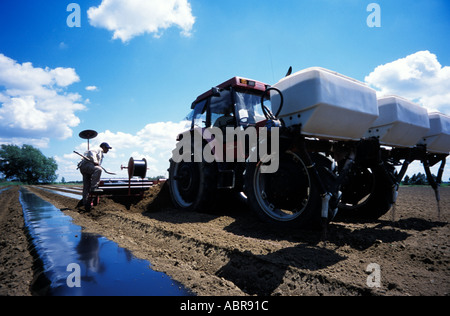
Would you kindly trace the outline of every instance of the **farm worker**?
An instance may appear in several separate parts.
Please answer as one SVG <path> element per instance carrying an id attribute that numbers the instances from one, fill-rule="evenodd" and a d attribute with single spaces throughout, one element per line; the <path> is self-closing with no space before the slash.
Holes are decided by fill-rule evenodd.
<path id="1" fill-rule="evenodd" d="M 82 159 L 78 165 L 80 171 L 83 176 L 83 203 L 86 208 L 90 210 L 90 206 L 89 195 L 91 193 L 100 193 L 103 191 L 98 188 L 102 172 L 101 164 L 102 164 L 104 154 L 108 153 L 111 148 L 108 143 L 102 143 L 99 149 L 95 150 L 90 150 L 84 153 L 84 155 L 87 159 Z"/>

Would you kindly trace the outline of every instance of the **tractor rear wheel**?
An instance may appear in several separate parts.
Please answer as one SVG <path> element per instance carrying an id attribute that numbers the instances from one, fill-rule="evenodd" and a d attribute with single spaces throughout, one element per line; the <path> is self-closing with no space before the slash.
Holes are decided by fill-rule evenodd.
<path id="1" fill-rule="evenodd" d="M 169 178 L 169 188 L 172 201 L 176 207 L 187 211 L 204 210 L 211 206 L 210 203 L 213 201 L 217 185 L 216 184 L 216 174 L 214 165 L 203 162 L 183 162 L 177 163 L 172 160 L 170 161 Z"/>
<path id="2" fill-rule="evenodd" d="M 318 209 L 320 198 L 318 191 L 309 171 L 302 159 L 296 154 L 288 151 L 280 155 L 280 163 L 278 171 L 274 173 L 262 173 L 261 169 L 265 164 L 261 161 L 254 163 L 248 163 L 245 173 L 245 192 L 249 205 L 261 220 L 282 227 L 306 227 L 310 228 L 320 223 L 320 212 Z"/>

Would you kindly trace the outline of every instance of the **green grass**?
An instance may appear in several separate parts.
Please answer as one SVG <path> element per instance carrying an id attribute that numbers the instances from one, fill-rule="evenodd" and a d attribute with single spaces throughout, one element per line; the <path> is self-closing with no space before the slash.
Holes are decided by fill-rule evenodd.
<path id="1" fill-rule="evenodd" d="M 15 185 L 24 185 L 24 184 L 20 182 L 16 182 L 2 181 L 4 182 L 0 182 L 0 187 L 10 186 Z"/>

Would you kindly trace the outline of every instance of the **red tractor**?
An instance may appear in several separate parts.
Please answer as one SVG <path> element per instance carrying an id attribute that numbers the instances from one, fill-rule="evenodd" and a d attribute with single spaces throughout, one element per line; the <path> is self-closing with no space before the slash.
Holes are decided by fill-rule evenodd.
<path id="1" fill-rule="evenodd" d="M 234 149 L 234 161 L 219 159 L 209 163 L 203 159 L 194 161 L 195 150 L 204 152 L 218 148 L 217 139 L 208 138 L 206 131 L 213 127 L 221 129 L 225 132 L 226 127 L 245 131 L 253 128 L 258 131 L 267 126 L 279 127 L 280 123 L 263 103 L 268 100 L 270 86 L 264 83 L 239 77 L 235 77 L 199 96 L 192 104 L 190 117 L 192 121 L 191 129 L 179 135 L 177 141 L 189 139 L 193 149 L 188 154 L 192 159 L 176 162 L 171 158 L 169 173 L 169 186 L 173 203 L 180 209 L 189 210 L 209 209 L 216 198 L 219 191 L 232 190 L 246 198 L 252 208 L 262 219 L 276 224 L 302 226 L 310 225 L 311 221 L 320 219 L 322 213 L 317 211 L 321 201 L 315 177 L 304 162 L 303 154 L 294 151 L 290 143 L 295 139 L 286 128 L 280 136 L 282 147 L 274 148 L 272 154 L 279 154 L 279 169 L 273 173 L 262 173 L 265 163 L 264 157 L 260 157 L 256 148 L 262 142 L 258 138 L 258 144 L 249 142 L 242 138 L 220 139 L 224 154 L 229 147 Z M 319 155 L 313 154 L 313 159 L 318 161 L 318 167 L 313 172 L 319 172 L 321 177 L 332 180 L 332 173 L 326 169 L 331 165 L 327 159 Z M 333 202 L 330 217 L 334 215 L 338 200 L 337 193 L 326 198 Z M 193 140 L 198 134 L 202 141 L 197 143 Z M 238 153 L 243 153 L 245 159 L 240 158 Z M 271 138 L 267 137 L 269 144 Z"/>
<path id="2" fill-rule="evenodd" d="M 269 86 L 260 82 L 239 77 L 235 77 L 201 95 L 191 105 L 192 112 L 188 116 L 192 121 L 191 129 L 179 135 L 177 141 L 188 140 L 193 145 L 185 160 L 176 162 L 171 158 L 169 173 L 171 198 L 177 207 L 187 210 L 206 209 L 215 198 L 217 190 L 233 190 L 237 192 L 242 192 L 244 187 L 244 179 L 243 175 L 246 167 L 245 161 L 249 154 L 249 148 L 245 151 L 243 143 L 224 137 L 219 142 L 218 138 L 211 139 L 207 135 L 207 131 L 212 128 L 218 128 L 226 135 L 226 128 L 233 128 L 242 127 L 242 129 L 264 125 L 265 116 L 261 109 L 261 99 Z M 240 161 L 228 162 L 220 156 L 212 162 L 206 162 L 203 156 L 194 161 L 195 152 L 202 154 L 209 149 L 216 149 L 220 146 L 225 149 L 240 150 L 240 153 L 244 152 L 244 158 Z M 181 153 L 186 155 L 186 151 Z"/>

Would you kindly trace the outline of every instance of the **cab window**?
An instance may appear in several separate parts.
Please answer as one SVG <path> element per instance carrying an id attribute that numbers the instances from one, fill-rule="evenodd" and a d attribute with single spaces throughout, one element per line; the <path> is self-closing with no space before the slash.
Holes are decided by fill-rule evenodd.
<path id="1" fill-rule="evenodd" d="M 197 127 L 202 127 L 200 128 L 206 127 L 206 106 L 207 100 L 200 101 L 202 102 L 197 103 L 192 113 L 192 128 Z"/>
<path id="2" fill-rule="evenodd" d="M 236 106 L 235 113 L 238 121 L 241 126 L 249 126 L 254 125 L 259 122 L 265 120 L 265 117 L 262 111 L 261 106 L 261 96 L 253 93 L 247 92 L 236 91 L 235 94 Z"/>
<path id="3" fill-rule="evenodd" d="M 231 93 L 228 89 L 220 91 L 220 96 L 212 96 L 210 101 L 211 123 L 213 126 L 221 128 L 228 126 L 234 126 L 236 121 L 234 117 Z"/>

